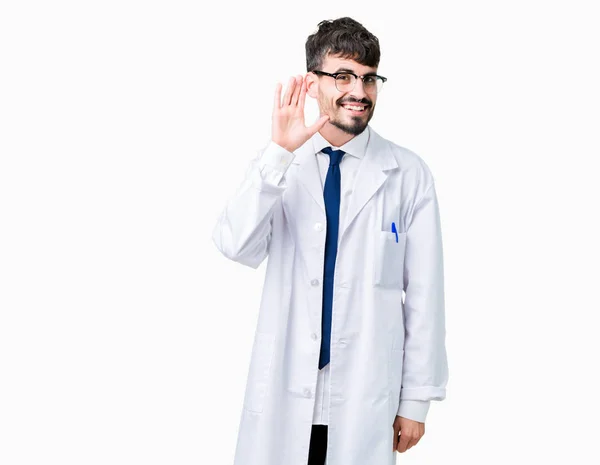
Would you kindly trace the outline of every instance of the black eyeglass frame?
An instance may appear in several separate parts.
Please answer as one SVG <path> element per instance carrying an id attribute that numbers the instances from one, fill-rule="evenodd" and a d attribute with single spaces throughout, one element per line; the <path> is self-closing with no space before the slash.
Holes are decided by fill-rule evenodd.
<path id="1" fill-rule="evenodd" d="M 333 77 L 337 83 L 337 76 L 341 74 L 349 74 L 355 77 L 356 80 L 359 78 L 363 80 L 363 87 L 364 85 L 364 78 L 369 77 L 373 77 L 378 78 L 382 80 L 382 86 L 387 80 L 387 78 L 373 73 L 359 76 L 354 73 L 349 71 L 345 71 L 334 73 L 328 73 L 323 71 L 317 70 L 312 70 L 311 72 L 317 75 L 321 75 Z M 376 91 L 380 92 L 381 88 Z M 337 88 L 337 84 L 336 85 L 336 89 L 339 91 Z"/>

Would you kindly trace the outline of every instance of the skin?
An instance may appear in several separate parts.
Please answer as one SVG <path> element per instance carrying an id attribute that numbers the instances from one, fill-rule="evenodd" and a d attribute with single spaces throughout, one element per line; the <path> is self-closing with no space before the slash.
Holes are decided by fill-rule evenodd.
<path id="1" fill-rule="evenodd" d="M 272 141 L 292 152 L 298 148 L 318 131 L 333 146 L 341 146 L 363 131 L 373 116 L 377 98 L 377 93 L 365 93 L 361 79 L 358 80 L 353 90 L 346 92 L 341 92 L 336 89 L 334 79 L 327 76 L 318 76 L 313 73 L 307 73 L 303 75 L 298 75 L 290 78 L 286 92 L 282 101 L 281 96 L 282 85 L 278 83 L 276 89 L 273 115 L 272 120 Z M 350 59 L 344 59 L 336 56 L 326 55 L 321 71 L 334 73 L 340 68 L 350 69 L 358 75 L 363 75 L 370 72 L 377 72 L 377 68 L 364 66 Z M 306 127 L 304 123 L 304 115 L 305 97 L 307 93 L 311 97 L 316 99 L 319 107 L 320 117 L 312 126 Z M 364 103 L 369 106 L 362 115 L 352 115 L 342 107 L 342 103 Z"/>
<path id="2" fill-rule="evenodd" d="M 279 82 L 276 87 L 272 120 L 272 140 L 292 153 L 301 146 L 318 131 L 333 146 L 340 147 L 364 130 L 373 116 L 378 93 L 365 93 L 361 79 L 357 80 L 354 90 L 346 92 L 337 91 L 334 78 L 326 76 L 318 76 L 312 73 L 290 77 L 285 94 L 281 97 L 282 86 Z M 424 423 L 396 415 L 393 425 L 393 450 L 403 453 L 418 443 L 425 431 Z M 377 68 L 364 66 L 350 59 L 327 55 L 321 68 L 324 72 L 335 73 L 340 68 L 350 69 L 359 76 L 372 72 L 377 73 Z M 310 97 L 317 99 L 320 115 L 317 121 L 310 126 L 306 127 L 304 116 L 305 99 L 307 92 Z M 366 103 L 368 107 L 362 115 L 352 115 L 340 105 L 352 102 Z"/>
<path id="3" fill-rule="evenodd" d="M 414 420 L 399 416 L 396 416 L 393 426 L 393 449 L 401 453 L 405 452 L 412 447 L 416 445 L 425 433 L 425 424 Z"/>

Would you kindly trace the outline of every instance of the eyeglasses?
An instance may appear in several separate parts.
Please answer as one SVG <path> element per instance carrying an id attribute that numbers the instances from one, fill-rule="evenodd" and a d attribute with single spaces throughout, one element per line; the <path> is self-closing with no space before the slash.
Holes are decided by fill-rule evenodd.
<path id="1" fill-rule="evenodd" d="M 333 77 L 335 80 L 335 85 L 338 91 L 343 92 L 347 92 L 353 90 L 356 84 L 357 78 L 361 78 L 363 82 L 363 87 L 366 93 L 377 93 L 381 91 L 384 83 L 388 78 L 374 74 L 370 74 L 359 76 L 351 72 L 329 73 L 317 70 L 311 70 L 315 74 Z"/>

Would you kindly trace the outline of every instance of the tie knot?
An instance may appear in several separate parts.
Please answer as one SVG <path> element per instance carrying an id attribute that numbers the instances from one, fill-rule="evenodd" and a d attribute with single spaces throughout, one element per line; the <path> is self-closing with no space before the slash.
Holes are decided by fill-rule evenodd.
<path id="1" fill-rule="evenodd" d="M 329 155 L 330 159 L 330 166 L 334 165 L 338 165 L 340 163 L 342 156 L 346 153 L 342 150 L 334 150 L 330 147 L 326 147 L 322 149 L 322 153 L 323 152 Z"/>

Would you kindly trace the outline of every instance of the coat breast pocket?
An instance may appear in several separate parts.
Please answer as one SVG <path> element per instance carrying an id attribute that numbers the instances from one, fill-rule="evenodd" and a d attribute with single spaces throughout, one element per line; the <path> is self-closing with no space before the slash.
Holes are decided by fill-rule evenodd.
<path id="1" fill-rule="evenodd" d="M 397 233 L 386 231 L 379 231 L 376 237 L 374 264 L 374 285 L 378 287 L 403 290 L 403 275 L 406 238 L 406 232 L 401 233 Z"/>
<path id="2" fill-rule="evenodd" d="M 274 350 L 274 343 L 275 339 L 274 335 L 267 333 L 257 332 L 254 341 L 248 375 L 248 380 L 243 404 L 245 409 L 253 412 L 260 413 L 263 411 L 265 398 L 267 394 L 272 361 Z"/>

